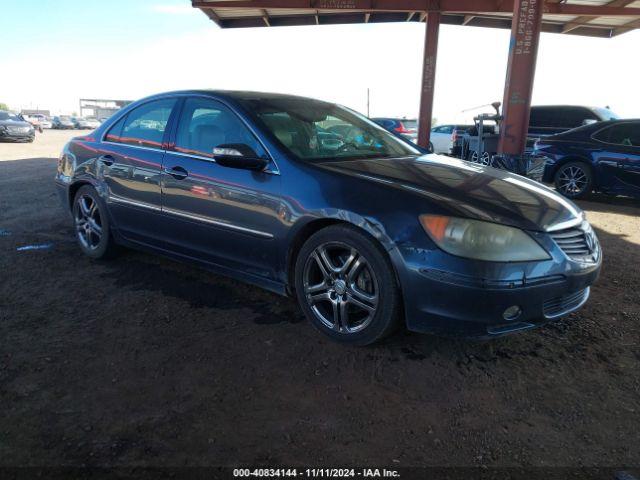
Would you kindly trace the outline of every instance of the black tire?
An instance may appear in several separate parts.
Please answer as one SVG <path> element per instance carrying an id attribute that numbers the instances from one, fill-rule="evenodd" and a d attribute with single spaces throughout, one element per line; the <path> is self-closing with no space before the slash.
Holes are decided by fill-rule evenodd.
<path id="1" fill-rule="evenodd" d="M 73 214 L 74 228 L 76 239 L 80 248 L 84 254 L 94 259 L 104 259 L 112 257 L 116 251 L 116 246 L 111 233 L 109 218 L 106 210 L 106 206 L 94 188 L 88 184 L 80 188 L 76 193 L 73 204 Z"/>
<path id="2" fill-rule="evenodd" d="M 555 189 L 564 196 L 571 199 L 580 199 L 589 195 L 593 189 L 593 174 L 591 168 L 587 163 L 580 161 L 574 161 L 563 164 L 559 167 L 554 178 Z"/>
<path id="3" fill-rule="evenodd" d="M 428 152 L 431 153 L 435 153 L 434 151 L 434 147 L 432 143 L 433 142 L 429 142 Z"/>
<path id="4" fill-rule="evenodd" d="M 388 336 L 397 328 L 402 308 L 401 295 L 394 271 L 387 254 L 373 238 L 351 226 L 335 225 L 321 230 L 309 238 L 301 248 L 295 263 L 295 288 L 297 299 L 305 315 L 316 328 L 338 342 L 361 346 L 372 344 Z M 343 274 L 337 273 L 330 279 L 322 273 L 332 267 L 346 267 Z M 318 260 L 321 251 L 326 251 L 331 260 L 329 264 Z M 329 297 L 313 302 L 313 297 Z M 344 258 L 344 265 L 337 263 Z M 325 270 L 321 267 L 321 263 L 325 264 Z M 315 273 L 316 279 L 310 281 Z"/>

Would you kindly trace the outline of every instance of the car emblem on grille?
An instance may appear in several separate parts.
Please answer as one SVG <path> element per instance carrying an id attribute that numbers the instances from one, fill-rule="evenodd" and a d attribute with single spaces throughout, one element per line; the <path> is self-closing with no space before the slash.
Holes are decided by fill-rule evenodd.
<path id="1" fill-rule="evenodd" d="M 585 241 L 588 248 L 591 253 L 595 253 L 596 244 L 595 239 L 592 232 L 588 231 L 590 232 L 585 232 Z"/>

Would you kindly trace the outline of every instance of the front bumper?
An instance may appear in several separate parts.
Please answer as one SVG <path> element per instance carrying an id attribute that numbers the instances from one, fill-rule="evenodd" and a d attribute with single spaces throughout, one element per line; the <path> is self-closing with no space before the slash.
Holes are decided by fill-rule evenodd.
<path id="1" fill-rule="evenodd" d="M 403 293 L 407 328 L 411 331 L 477 338 L 489 338 L 536 327 L 557 319 L 577 310 L 585 304 L 590 294 L 590 286 L 597 280 L 601 266 L 601 255 L 595 263 L 581 263 L 572 261 L 548 239 L 552 259 L 540 262 L 500 263 L 474 261 L 457 258 L 440 251 L 402 247 L 396 252 L 401 259 L 401 266 L 398 270 Z M 505 311 L 511 307 L 519 307 L 520 313 L 514 318 L 505 319 Z"/>

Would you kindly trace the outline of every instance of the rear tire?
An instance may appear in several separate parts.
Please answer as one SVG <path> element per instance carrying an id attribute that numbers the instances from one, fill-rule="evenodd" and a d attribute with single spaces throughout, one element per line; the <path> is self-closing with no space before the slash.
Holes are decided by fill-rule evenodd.
<path id="1" fill-rule="evenodd" d="M 83 253 L 88 256 L 95 259 L 105 259 L 113 256 L 116 250 L 116 246 L 111 234 L 109 218 L 106 210 L 106 206 L 95 189 L 91 186 L 85 185 L 78 190 L 75 196 L 73 204 L 73 211 L 74 227 L 77 241 Z"/>
<path id="2" fill-rule="evenodd" d="M 319 231 L 305 242 L 298 255 L 295 266 L 295 288 L 298 301 L 305 315 L 316 328 L 334 340 L 342 343 L 361 346 L 372 344 L 391 334 L 398 327 L 401 309 L 401 296 L 393 268 L 386 254 L 379 244 L 366 234 L 346 225 L 334 225 Z"/>
<path id="3" fill-rule="evenodd" d="M 585 197 L 591 193 L 593 189 L 593 175 L 590 166 L 584 162 L 578 161 L 574 161 L 561 165 L 554 177 L 554 182 L 556 190 L 564 196 L 571 199 L 580 199 Z"/>

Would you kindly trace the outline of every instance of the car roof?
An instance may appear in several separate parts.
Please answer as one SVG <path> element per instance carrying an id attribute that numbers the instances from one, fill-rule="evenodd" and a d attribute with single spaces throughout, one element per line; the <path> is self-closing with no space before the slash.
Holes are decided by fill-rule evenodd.
<path id="1" fill-rule="evenodd" d="M 178 95 L 203 95 L 221 98 L 225 98 L 235 100 L 266 99 L 298 99 L 311 100 L 326 103 L 332 103 L 310 97 L 299 96 L 295 95 L 270 92 L 265 92 L 237 90 L 203 89 L 194 89 L 192 90 L 181 90 L 165 92 L 147 97 L 145 99 L 159 98 Z"/>

